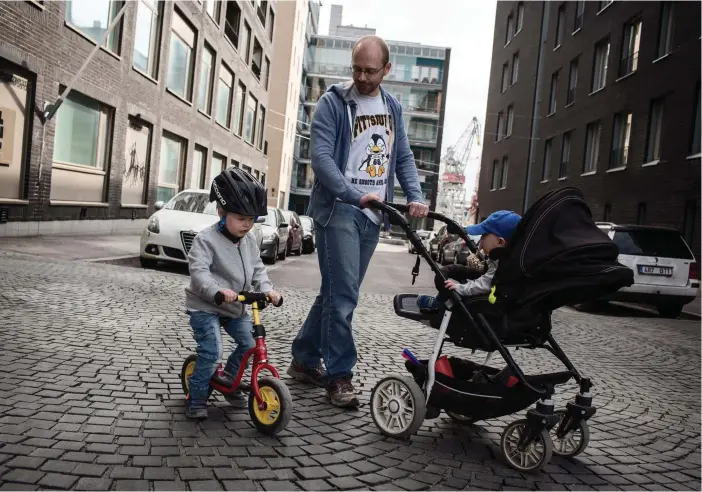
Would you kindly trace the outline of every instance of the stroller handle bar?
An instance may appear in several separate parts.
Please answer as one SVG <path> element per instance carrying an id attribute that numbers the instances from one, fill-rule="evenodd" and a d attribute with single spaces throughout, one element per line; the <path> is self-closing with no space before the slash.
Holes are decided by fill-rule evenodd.
<path id="1" fill-rule="evenodd" d="M 422 244 L 421 241 L 411 228 L 409 223 L 402 213 L 409 213 L 409 206 L 404 204 L 397 204 L 389 202 L 373 200 L 369 204 L 374 208 L 386 212 L 402 225 L 406 232 L 410 241 L 414 245 L 417 250 L 420 250 L 418 243 Z M 484 259 L 477 246 L 467 233 L 465 229 L 454 220 L 439 213 L 430 211 L 427 216 L 428 218 L 440 221 L 447 225 L 447 231 L 451 234 L 456 234 L 464 240 L 467 246 L 472 253 L 477 255 Z"/>

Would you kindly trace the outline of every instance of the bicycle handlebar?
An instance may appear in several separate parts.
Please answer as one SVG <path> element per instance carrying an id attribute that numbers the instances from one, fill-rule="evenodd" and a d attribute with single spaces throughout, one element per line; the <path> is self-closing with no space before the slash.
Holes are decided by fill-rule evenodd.
<path id="1" fill-rule="evenodd" d="M 262 302 L 272 304 L 276 307 L 280 307 L 283 303 L 283 297 L 281 296 L 277 304 L 272 302 L 268 295 L 263 293 L 243 291 L 239 293 L 237 300 L 243 304 L 247 304 L 250 305 L 258 302 Z M 214 295 L 214 300 L 217 305 L 221 305 L 224 301 L 224 295 L 219 291 Z"/>

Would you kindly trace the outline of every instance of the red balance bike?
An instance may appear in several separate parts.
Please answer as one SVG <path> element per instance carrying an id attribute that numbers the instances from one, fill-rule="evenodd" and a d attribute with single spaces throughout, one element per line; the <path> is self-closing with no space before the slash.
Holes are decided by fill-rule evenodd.
<path id="1" fill-rule="evenodd" d="M 238 389 L 249 391 L 248 408 L 255 427 L 264 434 L 273 435 L 285 429 L 291 417 L 292 409 L 292 399 L 286 384 L 280 380 L 278 371 L 268 362 L 264 327 L 261 323 L 259 313 L 271 301 L 264 293 L 241 292 L 238 297 L 238 302 L 252 306 L 254 347 L 245 353 L 238 372 L 232 384 L 224 377 L 221 361 L 210 382 L 209 395 L 214 390 L 219 391 L 229 403 L 234 401 L 234 394 Z M 193 354 L 186 358 L 180 374 L 184 392 L 188 395 L 189 378 L 194 371 L 197 355 Z M 250 389 L 241 381 L 251 355 L 253 359 Z M 219 305 L 224 301 L 224 297 L 219 291 L 215 296 L 215 302 Z M 259 378 L 259 372 L 266 369 L 272 376 Z M 279 302 L 276 307 L 282 305 L 282 296 Z"/>

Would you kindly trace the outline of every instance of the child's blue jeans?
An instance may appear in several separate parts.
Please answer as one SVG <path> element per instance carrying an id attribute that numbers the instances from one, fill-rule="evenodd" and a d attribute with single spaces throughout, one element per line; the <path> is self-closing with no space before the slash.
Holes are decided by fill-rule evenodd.
<path id="1" fill-rule="evenodd" d="M 217 368 L 218 363 L 223 353 L 223 345 L 220 327 L 220 315 L 198 311 L 191 311 L 190 316 L 190 324 L 193 329 L 193 336 L 197 344 L 197 359 L 193 373 L 189 379 L 190 400 L 207 400 L 210 380 Z M 224 328 L 228 335 L 232 337 L 236 343 L 236 348 L 228 358 L 224 371 L 236 377 L 245 352 L 254 347 L 255 343 L 252 334 L 252 320 L 247 313 L 238 318 L 229 318 L 224 324 Z"/>

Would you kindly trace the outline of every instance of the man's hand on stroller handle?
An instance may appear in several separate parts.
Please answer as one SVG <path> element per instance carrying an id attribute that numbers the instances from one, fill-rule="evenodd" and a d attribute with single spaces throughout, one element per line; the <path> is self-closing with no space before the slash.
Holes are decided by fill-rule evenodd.
<path id="1" fill-rule="evenodd" d="M 256 302 L 263 302 L 272 304 L 276 307 L 282 306 L 283 300 L 283 296 L 274 291 L 271 291 L 267 294 L 255 292 L 251 292 L 243 291 L 238 294 L 228 289 L 224 289 L 217 292 L 214 297 L 214 301 L 218 306 L 224 302 L 230 303 L 236 301 L 240 302 L 243 304 L 252 304 Z"/>

